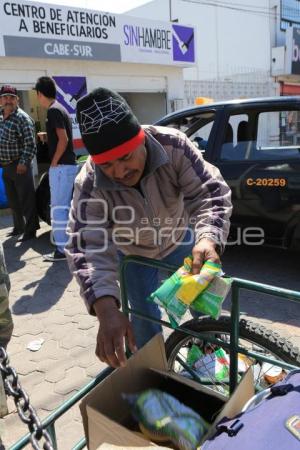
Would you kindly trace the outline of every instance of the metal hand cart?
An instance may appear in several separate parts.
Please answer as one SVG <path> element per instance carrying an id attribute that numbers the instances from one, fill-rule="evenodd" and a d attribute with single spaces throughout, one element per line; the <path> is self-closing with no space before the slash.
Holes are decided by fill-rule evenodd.
<path id="1" fill-rule="evenodd" d="M 56 421 L 110 374 L 114 370 L 108 367 L 99 373 L 94 379 L 84 386 L 41 422 L 39 421 L 30 405 L 28 397 L 19 385 L 16 374 L 7 361 L 0 355 L 0 369 L 9 387 L 8 391 L 14 398 L 21 419 L 28 425 L 30 432 L 17 441 L 9 450 L 20 450 L 30 443 L 34 449 L 58 450 L 55 428 Z M 299 351 L 295 348 L 291 349 L 294 363 L 288 363 L 283 360 L 279 361 L 243 347 L 239 345 L 240 323 L 240 290 L 245 290 L 268 294 L 297 302 L 300 302 L 300 292 L 290 290 L 237 278 L 233 278 L 231 297 L 230 328 L 229 332 L 230 338 L 228 342 L 222 342 L 222 347 L 227 348 L 230 356 L 229 377 L 228 383 L 230 395 L 233 392 L 238 382 L 238 355 L 241 354 L 259 361 L 270 363 L 288 370 L 300 368 L 300 360 Z M 127 292 L 126 271 L 127 265 L 133 263 L 149 266 L 166 272 L 170 274 L 177 270 L 177 267 L 162 263 L 159 261 L 147 258 L 129 256 L 124 259 L 120 269 L 120 283 L 123 313 L 133 314 L 141 318 L 158 323 L 167 328 L 172 328 L 169 322 L 146 316 L 142 313 L 129 307 Z M 175 331 L 184 335 L 214 343 L 218 346 L 220 342 L 215 333 L 203 335 L 184 324 Z M 71 450 L 80 450 L 86 446 L 86 439 L 82 438 Z M 193 378 L 202 383 L 197 374 L 191 371 Z M 185 363 L 178 357 L 179 363 L 186 369 Z"/>

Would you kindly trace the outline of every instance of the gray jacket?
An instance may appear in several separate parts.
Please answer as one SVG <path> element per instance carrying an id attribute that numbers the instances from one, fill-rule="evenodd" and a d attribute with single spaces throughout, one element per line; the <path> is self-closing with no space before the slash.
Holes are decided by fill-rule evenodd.
<path id="1" fill-rule="evenodd" d="M 230 190 L 217 168 L 205 161 L 199 151 L 184 134 L 177 130 L 164 127 L 145 126 L 147 158 L 145 170 L 139 188 L 125 186 L 110 180 L 89 158 L 76 179 L 68 229 L 69 243 L 66 248 L 66 253 L 70 267 L 80 285 L 81 293 L 90 311 L 93 312 L 92 304 L 100 297 L 109 295 L 119 299 L 118 272 L 118 250 L 127 255 L 131 254 L 160 259 L 171 253 L 183 238 L 187 227 L 195 229 L 195 243 L 204 237 L 211 237 L 223 250 L 229 231 L 229 220 L 232 208 Z"/>

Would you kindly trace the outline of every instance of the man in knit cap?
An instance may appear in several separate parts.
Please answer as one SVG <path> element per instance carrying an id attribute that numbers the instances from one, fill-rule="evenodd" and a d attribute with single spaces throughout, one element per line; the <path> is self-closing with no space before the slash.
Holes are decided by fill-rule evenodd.
<path id="1" fill-rule="evenodd" d="M 126 364 L 124 345 L 126 339 L 132 352 L 143 345 L 160 330 L 160 325 L 134 317 L 131 322 L 120 310 L 120 296 L 118 280 L 118 266 L 124 255 L 137 255 L 153 258 L 179 267 L 186 256 L 193 254 L 193 273 L 198 273 L 203 263 L 207 260 L 218 262 L 229 232 L 229 219 L 232 207 L 230 190 L 220 174 L 218 169 L 203 160 L 201 154 L 183 133 L 175 129 L 153 126 L 141 126 L 124 99 L 117 93 L 100 87 L 77 102 L 77 116 L 83 141 L 90 155 L 76 180 L 68 230 L 69 238 L 66 253 L 70 267 L 80 285 L 81 293 L 91 314 L 97 315 L 99 322 L 96 352 L 101 360 L 114 367 Z M 159 274 L 155 268 L 130 263 L 125 271 L 128 284 L 128 297 L 132 308 L 155 318 L 161 318 L 158 306 L 145 300 L 159 286 Z"/>

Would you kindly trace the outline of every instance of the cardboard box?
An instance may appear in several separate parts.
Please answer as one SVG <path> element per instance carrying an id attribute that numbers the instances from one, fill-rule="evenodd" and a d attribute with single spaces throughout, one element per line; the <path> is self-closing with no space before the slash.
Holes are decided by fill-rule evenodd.
<path id="1" fill-rule="evenodd" d="M 108 449 L 113 445 L 123 449 L 150 447 L 159 448 L 166 448 L 151 443 L 138 432 L 138 428 L 131 417 L 130 410 L 127 403 L 121 398 L 121 393 L 135 393 L 150 388 L 158 388 L 175 396 L 179 400 L 199 413 L 203 418 L 211 423 L 216 416 L 216 412 L 220 412 L 215 422 L 225 415 L 231 417 L 238 413 L 249 398 L 254 394 L 253 383 L 251 379 L 252 371 L 249 372 L 232 397 L 224 407 L 225 398 L 208 387 L 168 371 L 164 343 L 162 335 L 158 334 L 133 356 L 129 360 L 125 367 L 117 369 L 90 392 L 82 401 L 80 405 L 84 428 L 89 450 Z M 213 424 L 208 433 L 213 434 L 214 426 Z"/>

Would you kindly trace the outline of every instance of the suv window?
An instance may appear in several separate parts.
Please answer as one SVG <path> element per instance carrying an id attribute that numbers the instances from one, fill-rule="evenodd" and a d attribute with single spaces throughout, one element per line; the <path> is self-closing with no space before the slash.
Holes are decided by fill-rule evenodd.
<path id="1" fill-rule="evenodd" d="M 223 138 L 223 144 L 221 148 L 221 160 L 235 161 L 252 160 L 275 160 L 300 159 L 300 111 L 290 110 L 288 111 L 266 111 L 262 112 L 256 111 L 250 111 L 246 114 L 231 115 Z"/>
<path id="2" fill-rule="evenodd" d="M 197 129 L 197 131 L 190 135 L 190 140 L 201 150 L 205 150 L 207 147 L 208 141 L 214 122 L 214 116 L 213 114 L 212 120 L 204 125 L 200 126 L 201 127 Z"/>
<path id="3" fill-rule="evenodd" d="M 223 141 L 221 149 L 221 160 L 227 160 L 231 161 L 235 160 L 242 160 L 246 159 L 253 142 L 252 141 L 250 133 L 249 120 L 249 116 L 246 114 L 238 114 L 230 116 L 230 117 L 224 133 Z"/>
<path id="4" fill-rule="evenodd" d="M 205 151 L 215 119 L 215 111 L 202 112 L 204 113 L 189 116 L 181 117 L 168 124 L 168 126 L 178 129 L 186 134 L 193 143 L 201 150 Z"/>
<path id="5" fill-rule="evenodd" d="M 280 159 L 284 160 L 289 159 L 300 159 L 300 115 L 299 111 L 292 110 L 288 111 L 276 111 L 259 113 L 257 127 L 257 144 L 253 153 L 253 158 L 261 160 Z"/>

